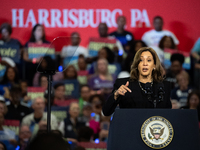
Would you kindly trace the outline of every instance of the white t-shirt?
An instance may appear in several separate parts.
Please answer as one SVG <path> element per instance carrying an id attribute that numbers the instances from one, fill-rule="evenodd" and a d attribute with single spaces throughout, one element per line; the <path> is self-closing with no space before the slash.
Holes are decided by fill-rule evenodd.
<path id="1" fill-rule="evenodd" d="M 83 54 L 86 58 L 88 55 L 88 50 L 82 46 L 74 46 L 70 45 L 68 46 L 64 46 L 62 49 L 61 53 L 61 57 L 74 56 L 80 56 L 78 55 Z"/>
<path id="2" fill-rule="evenodd" d="M 171 32 L 167 30 L 157 31 L 154 29 L 151 30 L 146 32 L 145 32 L 143 36 L 142 37 L 142 41 L 146 43 L 148 47 L 149 46 L 151 47 L 155 46 L 153 47 L 158 47 L 159 43 L 163 36 L 171 36 L 174 41 L 174 42 L 177 46 L 179 43 L 179 42 L 175 35 Z"/>

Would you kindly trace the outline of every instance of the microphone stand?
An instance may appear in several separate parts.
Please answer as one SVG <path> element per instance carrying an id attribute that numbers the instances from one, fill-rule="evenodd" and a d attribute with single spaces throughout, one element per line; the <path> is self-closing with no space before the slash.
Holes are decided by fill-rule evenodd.
<path id="1" fill-rule="evenodd" d="M 52 75 L 56 74 L 55 73 L 55 70 L 48 70 L 43 72 L 45 73 L 43 74 L 48 75 L 48 80 L 47 78 L 48 82 L 48 93 L 47 108 L 47 132 L 49 133 L 51 130 L 51 95 L 52 81 Z"/>

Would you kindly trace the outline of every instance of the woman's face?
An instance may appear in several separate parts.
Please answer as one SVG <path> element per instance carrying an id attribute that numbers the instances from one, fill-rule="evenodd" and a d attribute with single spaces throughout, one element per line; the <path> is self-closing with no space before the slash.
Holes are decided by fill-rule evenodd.
<path id="1" fill-rule="evenodd" d="M 9 68 L 7 72 L 7 77 L 9 81 L 14 81 L 15 77 L 15 72 L 13 68 Z"/>
<path id="2" fill-rule="evenodd" d="M 41 87 L 44 87 L 42 88 L 47 89 L 48 85 L 47 77 L 46 76 L 42 76 L 41 79 Z"/>
<path id="3" fill-rule="evenodd" d="M 98 54 L 98 57 L 101 58 L 105 58 L 106 59 L 107 58 L 107 54 L 106 50 L 102 48 L 102 50 L 101 48 Z"/>
<path id="4" fill-rule="evenodd" d="M 27 82 L 21 82 L 20 86 L 22 91 L 22 93 L 26 93 L 27 91 L 27 86 L 28 88 Z"/>
<path id="5" fill-rule="evenodd" d="M 76 70 L 72 67 L 69 67 L 66 73 L 67 77 L 70 78 L 75 78 L 76 72 L 75 74 Z"/>
<path id="6" fill-rule="evenodd" d="M 141 57 L 140 55 L 141 59 L 140 62 L 138 66 L 139 76 L 145 76 L 143 77 L 151 76 L 152 74 L 152 72 L 155 67 L 154 60 L 152 54 L 148 51 L 144 51 L 146 52 L 142 52 Z"/>
<path id="7" fill-rule="evenodd" d="M 10 34 L 6 28 L 5 28 L 3 29 L 2 29 L 1 33 L 2 35 L 2 39 L 6 41 L 7 40 L 10 38 Z"/>
<path id="8" fill-rule="evenodd" d="M 87 66 L 87 65 L 84 58 L 79 58 L 78 61 L 78 66 L 80 70 L 86 70 Z"/>
<path id="9" fill-rule="evenodd" d="M 102 107 L 101 103 L 101 99 L 100 101 L 99 97 L 94 97 L 91 103 L 92 104 L 92 108 L 95 113 L 100 114 L 101 112 Z"/>
<path id="10" fill-rule="evenodd" d="M 59 86 L 59 88 L 58 86 L 56 90 L 55 88 L 55 96 L 53 97 L 60 99 L 64 99 L 65 95 L 65 86 Z"/>
<path id="11" fill-rule="evenodd" d="M 188 78 L 183 75 L 181 75 L 177 78 L 178 80 L 178 85 L 181 87 L 187 87 L 189 83 Z"/>
<path id="12" fill-rule="evenodd" d="M 163 44 L 164 48 L 171 48 L 172 47 L 171 38 L 170 37 L 166 37 Z"/>
<path id="13" fill-rule="evenodd" d="M 193 94 L 190 98 L 189 102 L 190 108 L 191 109 L 197 109 L 198 105 L 199 105 L 200 101 L 197 95 L 195 94 Z"/>
<path id="14" fill-rule="evenodd" d="M 97 64 L 97 68 L 99 73 L 106 73 L 107 71 L 107 66 L 108 68 L 106 61 L 102 59 L 101 59 L 99 60 L 98 60 Z"/>
<path id="15" fill-rule="evenodd" d="M 38 26 L 35 31 L 34 34 L 36 40 L 41 40 L 44 34 L 43 27 L 42 26 Z"/>

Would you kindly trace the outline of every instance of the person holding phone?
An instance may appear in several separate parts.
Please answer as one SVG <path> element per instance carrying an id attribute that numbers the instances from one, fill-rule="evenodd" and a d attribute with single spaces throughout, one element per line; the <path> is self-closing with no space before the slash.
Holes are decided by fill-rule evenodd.
<path id="1" fill-rule="evenodd" d="M 112 93 L 108 98 L 102 110 L 104 115 L 107 116 L 111 115 L 114 112 L 117 105 L 121 108 L 170 108 L 172 107 L 170 99 L 170 83 L 165 81 L 164 82 L 163 74 L 164 70 L 161 65 L 160 61 L 156 53 L 152 48 L 148 47 L 143 47 L 138 50 L 134 58 L 131 68 L 130 77 L 126 78 L 116 79 Z"/>

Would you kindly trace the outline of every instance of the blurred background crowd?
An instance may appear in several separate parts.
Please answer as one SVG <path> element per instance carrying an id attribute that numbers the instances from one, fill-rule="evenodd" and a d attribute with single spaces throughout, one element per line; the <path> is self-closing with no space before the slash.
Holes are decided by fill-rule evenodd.
<path id="1" fill-rule="evenodd" d="M 46 40 L 44 26 L 40 24 L 36 24 L 33 28 L 30 34 L 30 39 L 27 39 L 27 43 L 23 45 L 16 39 L 11 38 L 12 32 L 12 28 L 10 24 L 6 23 L 1 24 L 0 30 L 1 38 L 0 44 L 8 45 L 14 45 L 19 47 L 20 60 L 18 62 L 8 57 L 4 57 L 1 52 L 0 65 L 0 141 L 0 148 L 4 146 L 8 149 L 17 149 L 24 150 L 29 142 L 36 136 L 47 129 L 47 115 L 46 110 L 48 93 L 47 91 L 48 85 L 47 76 L 37 72 L 37 67 L 44 70 L 50 67 L 50 64 L 55 63 L 60 72 L 53 75 L 53 85 L 51 93 L 51 104 L 52 108 L 51 119 L 51 128 L 56 134 L 65 138 L 68 142 L 71 149 L 83 150 L 88 148 L 88 143 L 97 149 L 97 142 L 100 149 L 106 149 L 106 145 L 111 117 L 105 117 L 101 112 L 103 106 L 107 98 L 112 91 L 113 85 L 117 78 L 129 77 L 130 68 L 136 52 L 142 47 L 151 47 L 156 51 L 165 70 L 163 76 L 167 81 L 171 82 L 171 95 L 172 109 L 197 109 L 199 122 L 200 120 L 200 37 L 196 42 L 189 54 L 185 54 L 179 51 L 179 41 L 175 34 L 163 28 L 164 17 L 155 16 L 153 20 L 153 29 L 144 33 L 141 39 L 134 39 L 135 34 L 125 30 L 126 20 L 126 16 L 119 16 L 117 19 L 117 26 L 116 31 L 109 33 L 107 23 L 100 23 L 96 29 L 99 36 L 97 43 L 101 40 L 103 46 L 98 48 L 95 54 L 91 52 L 91 43 L 86 47 L 79 45 L 81 38 L 79 33 L 75 31 L 71 33 L 69 45 L 65 45 L 60 51 L 55 53 L 56 60 L 48 55 L 41 57 L 29 58 L 29 47 L 33 44 L 44 46 L 51 43 Z M 73 57 L 70 57 L 71 60 L 65 63 L 66 58 L 74 51 Z M 113 46 L 108 46 L 111 42 Z"/>

